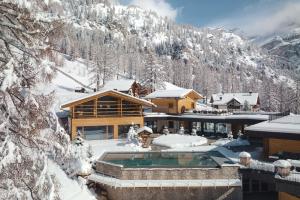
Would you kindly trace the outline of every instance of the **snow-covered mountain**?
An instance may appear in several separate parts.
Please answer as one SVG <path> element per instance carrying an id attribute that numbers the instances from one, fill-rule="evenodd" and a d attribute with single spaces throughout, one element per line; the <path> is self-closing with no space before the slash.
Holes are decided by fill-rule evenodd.
<path id="1" fill-rule="evenodd" d="M 192 88 L 207 96 L 217 92 L 245 92 L 252 91 L 259 92 L 263 98 L 270 96 L 270 88 L 275 91 L 271 96 L 276 96 L 282 88 L 291 88 L 284 90 L 289 92 L 281 98 L 289 98 L 295 87 L 295 83 L 291 77 L 279 67 L 283 59 L 273 56 L 246 39 L 234 33 L 222 29 L 200 28 L 184 25 L 180 25 L 153 12 L 147 11 L 135 6 L 124 6 L 109 0 L 79 0 L 75 1 L 71 0 L 59 1 L 49 1 L 48 8 L 54 13 L 59 13 L 65 23 L 64 33 L 65 37 L 57 42 L 57 48 L 64 54 L 68 54 L 74 59 L 78 59 L 88 61 L 86 65 L 90 76 L 90 83 L 100 86 L 109 80 L 117 78 L 120 74 L 129 78 L 134 78 L 148 84 L 147 80 L 157 79 L 152 82 L 156 84 L 167 81 L 181 87 Z M 286 100 L 278 100 L 272 111 L 278 108 L 278 103 Z M 154 66 L 150 71 L 148 66 Z"/>
<path id="2" fill-rule="evenodd" d="M 262 42 L 262 48 L 266 49 L 267 50 L 272 54 L 278 56 L 278 57 L 282 62 L 282 67 L 297 73 L 300 74 L 300 27 L 296 28 L 293 28 L 288 32 L 269 37 Z"/>

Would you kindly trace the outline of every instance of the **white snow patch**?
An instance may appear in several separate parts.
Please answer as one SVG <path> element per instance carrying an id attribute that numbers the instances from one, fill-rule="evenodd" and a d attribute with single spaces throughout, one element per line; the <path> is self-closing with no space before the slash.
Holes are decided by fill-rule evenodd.
<path id="1" fill-rule="evenodd" d="M 248 140 L 244 140 L 240 138 L 234 139 L 233 139 L 224 138 L 220 139 L 213 143 L 211 144 L 218 146 L 245 146 L 250 145 L 249 141 Z"/>
<path id="2" fill-rule="evenodd" d="M 64 200 L 96 200 L 96 197 L 90 192 L 86 186 L 87 185 L 80 185 L 80 183 L 75 180 L 70 179 L 65 173 L 56 163 L 51 160 L 48 160 L 48 167 L 49 173 L 55 176 L 57 180 L 60 185 L 58 193 L 60 198 Z"/>
<path id="3" fill-rule="evenodd" d="M 99 158 L 106 152 L 134 152 L 145 151 L 149 151 L 150 149 L 139 147 L 135 145 L 136 146 L 133 146 L 127 145 L 126 139 L 114 139 L 110 140 L 95 140 L 85 141 L 91 146 L 93 153 L 93 158 L 91 159 L 95 160 Z"/>
<path id="4" fill-rule="evenodd" d="M 174 134 L 170 134 L 168 135 L 163 135 L 158 137 L 153 140 L 153 144 L 161 146 L 164 146 L 172 148 L 179 148 L 190 147 L 199 146 L 207 143 L 207 139 L 205 137 L 197 136 L 184 135 Z"/>

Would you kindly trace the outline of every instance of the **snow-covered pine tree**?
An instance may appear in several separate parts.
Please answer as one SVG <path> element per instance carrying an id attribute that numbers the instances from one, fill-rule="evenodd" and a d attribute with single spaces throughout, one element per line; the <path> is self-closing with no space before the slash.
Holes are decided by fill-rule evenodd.
<path id="1" fill-rule="evenodd" d="M 58 198 L 56 181 L 47 171 L 47 160 L 49 155 L 56 160 L 63 160 L 69 143 L 69 138 L 60 127 L 57 120 L 56 115 L 51 112 L 52 99 L 53 93 L 46 95 L 38 90 L 37 86 L 48 80 L 44 76 L 51 77 L 52 71 L 51 66 L 55 64 L 51 60 L 51 39 L 56 35 L 57 27 L 61 26 L 60 22 L 41 16 L 37 17 L 27 9 L 19 7 L 21 5 L 1 1 L 0 6 L 0 113 L 0 199 L 53 199 Z M 33 2 L 39 5 L 45 5 L 43 1 L 37 0 Z"/>
<path id="2" fill-rule="evenodd" d="M 95 62 L 92 66 L 90 70 L 93 75 L 93 80 L 96 84 L 96 90 L 98 91 L 102 85 L 104 85 L 107 81 L 111 79 L 117 74 L 116 70 L 116 66 L 115 62 L 117 61 L 114 57 L 114 55 L 112 50 L 108 45 L 104 45 L 100 46 L 99 44 L 99 46 L 95 48 L 94 56 L 95 56 L 94 60 Z"/>
<path id="3" fill-rule="evenodd" d="M 162 82 L 166 80 L 166 73 L 164 69 L 164 66 L 158 63 L 153 52 L 147 48 L 145 51 L 145 68 L 144 73 L 142 77 L 142 84 L 147 87 L 150 88 L 151 91 L 154 91 L 158 89 L 163 89 L 164 86 Z"/>
<path id="4" fill-rule="evenodd" d="M 248 101 L 246 100 L 244 101 L 243 110 L 246 111 L 250 111 L 251 109 L 250 110 L 250 105 Z"/>

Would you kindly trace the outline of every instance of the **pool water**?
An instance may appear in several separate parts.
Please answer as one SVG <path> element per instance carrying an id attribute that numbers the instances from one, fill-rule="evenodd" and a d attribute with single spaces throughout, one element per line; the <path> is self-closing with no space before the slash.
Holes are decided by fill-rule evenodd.
<path id="1" fill-rule="evenodd" d="M 224 160 L 227 160 L 222 154 L 217 151 L 211 151 L 207 152 L 150 152 L 128 153 L 108 153 L 105 155 L 103 160 L 110 163 L 121 165 L 126 168 L 182 168 L 186 167 L 193 168 L 216 168 L 220 166 Z"/>

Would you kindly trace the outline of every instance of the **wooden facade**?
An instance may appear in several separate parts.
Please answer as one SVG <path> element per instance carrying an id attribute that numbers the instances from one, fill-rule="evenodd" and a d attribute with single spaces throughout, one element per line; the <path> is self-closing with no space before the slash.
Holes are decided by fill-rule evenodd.
<path id="1" fill-rule="evenodd" d="M 300 153 L 300 140 L 292 140 L 280 138 L 264 138 L 263 141 L 264 151 L 266 159 L 267 157 L 280 152 Z"/>
<path id="2" fill-rule="evenodd" d="M 178 114 L 183 113 L 186 111 L 195 109 L 197 101 L 202 98 L 202 96 L 196 92 L 192 90 L 192 91 L 188 93 L 183 97 L 169 97 L 155 98 L 151 98 L 151 102 L 158 106 L 154 108 L 153 107 L 153 112 L 159 112 L 171 114 Z"/>
<path id="3" fill-rule="evenodd" d="M 300 200 L 300 197 L 297 197 L 285 192 L 278 192 L 278 200 Z"/>
<path id="4" fill-rule="evenodd" d="M 105 139 L 118 138 L 120 133 L 120 126 L 129 126 L 133 124 L 140 126 L 144 126 L 143 110 L 143 106 L 147 106 L 150 107 L 155 105 L 150 102 L 113 90 L 103 92 L 99 92 L 84 98 L 62 105 L 62 108 L 69 108 L 70 112 L 70 121 L 71 139 L 74 139 L 79 131 L 84 133 L 82 134 L 86 137 L 89 130 L 93 134 L 98 132 L 102 134 L 101 138 Z"/>

